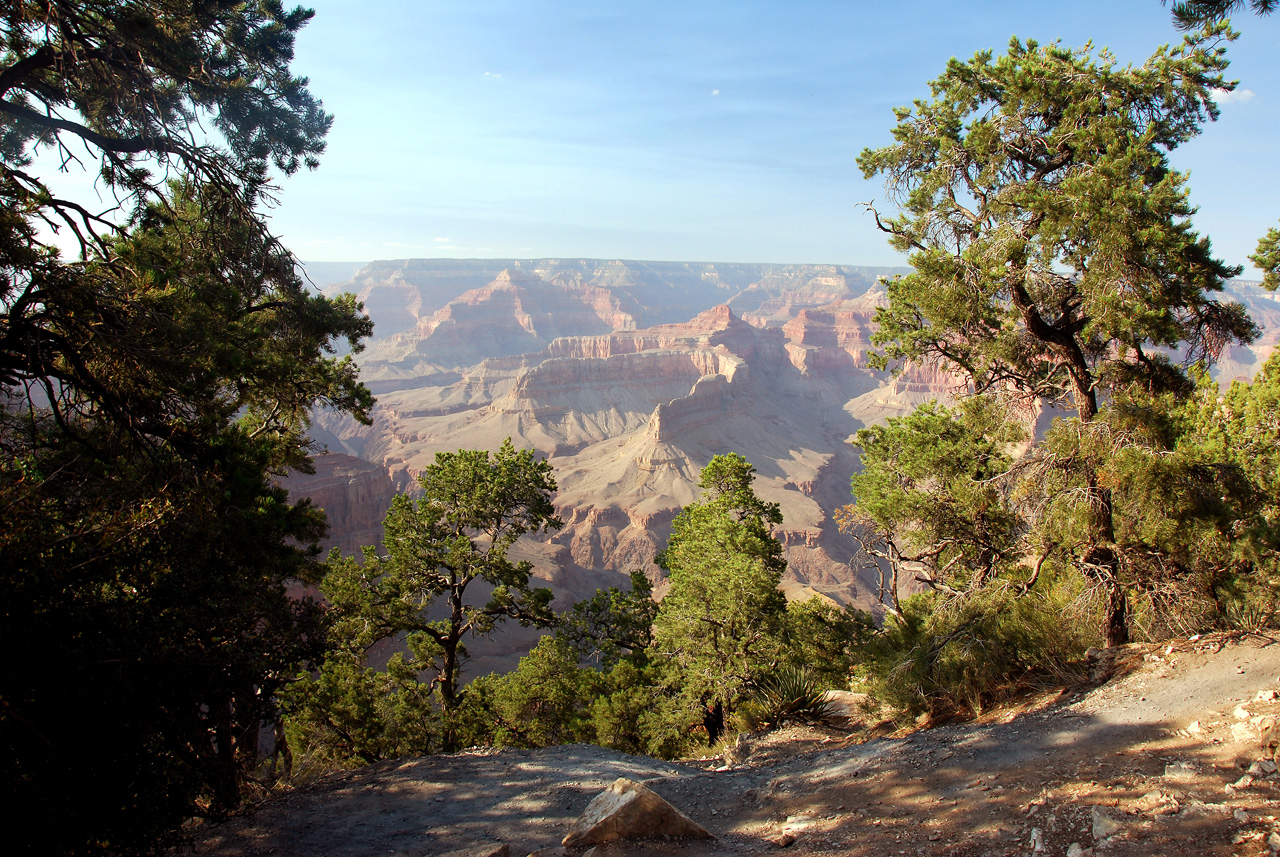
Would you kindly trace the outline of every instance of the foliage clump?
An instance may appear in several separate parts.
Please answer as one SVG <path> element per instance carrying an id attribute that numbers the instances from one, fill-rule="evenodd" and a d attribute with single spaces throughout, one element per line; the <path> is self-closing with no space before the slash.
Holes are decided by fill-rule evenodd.
<path id="1" fill-rule="evenodd" d="M 499 516 L 534 515 L 489 526 L 478 544 L 507 550 L 503 538 L 550 525 L 550 472 L 529 453 L 515 453 L 507 443 L 492 460 L 484 453 L 443 454 L 422 478 L 423 497 L 416 505 L 399 498 L 389 512 L 387 557 L 366 550 L 363 564 L 333 556 L 322 589 L 333 602 L 332 651 L 322 670 L 292 689 L 291 727 L 295 742 L 316 759 L 345 764 L 474 745 L 533 747 L 586 740 L 626 752 L 673 758 L 716 742 L 743 707 L 767 712 L 767 719 L 818 717 L 826 689 L 844 688 L 874 623 L 867 614 L 817 599 L 788 605 L 778 587 L 785 565 L 781 546 L 768 529 L 782 520 L 777 505 L 760 500 L 752 487 L 755 469 L 738 454 L 718 456 L 702 471 L 703 498 L 681 511 L 660 561 L 670 573 L 670 591 L 658 604 L 648 577 L 633 571 L 628 589 L 607 588 L 569 608 L 512 673 L 482 676 L 446 695 L 444 643 L 480 618 L 487 632 L 510 604 L 527 604 L 515 617 L 546 626 L 548 589 L 527 590 L 528 567 L 508 569 L 491 602 L 483 607 L 444 579 L 457 566 L 439 543 L 464 545 L 432 523 L 451 519 L 439 503 L 457 504 L 459 496 Z M 439 477 L 465 460 L 503 475 L 497 482 Z M 461 625 L 430 612 L 435 598 L 462 605 Z M 382 669 L 375 667 L 375 653 L 397 647 Z M 782 695 L 762 708 L 758 701 L 771 692 Z M 433 485 L 469 486 L 439 494 Z M 414 636 L 426 629 L 435 649 Z"/>
<path id="2" fill-rule="evenodd" d="M 507 552 L 521 535 L 560 528 L 551 499 L 556 487 L 549 464 L 529 450 L 516 450 L 508 438 L 494 455 L 482 449 L 440 453 L 418 478 L 421 499 L 396 496 L 385 520 L 385 556 L 366 546 L 362 562 L 332 554 L 321 589 L 332 606 L 332 654 L 318 675 L 302 681 L 293 694 L 307 742 L 319 751 L 371 761 L 412 753 L 451 752 L 464 746 L 459 725 L 465 693 L 459 683 L 468 638 L 488 635 L 507 618 L 542 627 L 552 624 L 551 589 L 531 585 L 531 563 L 509 561 Z M 389 656 L 384 671 L 366 665 L 373 651 L 404 646 Z"/>
<path id="3" fill-rule="evenodd" d="M 5 844 L 19 854 L 152 853 L 169 844 L 189 818 L 219 818 L 237 807 L 253 780 L 265 745 L 259 739 L 280 721 L 278 694 L 299 670 L 316 666 L 323 655 L 325 616 L 315 601 L 289 597 L 290 587 L 320 577 L 312 545 L 324 535 L 323 515 L 308 503 L 291 503 L 274 479 L 290 468 L 307 468 L 311 409 L 329 406 L 366 422 L 373 402 L 346 350 L 357 352 L 372 326 L 352 295 L 331 299 L 312 293 L 298 276 L 294 257 L 271 233 L 261 207 L 272 190 L 269 177 L 316 165 L 331 119 L 291 67 L 294 40 L 312 13 L 277 3 L 51 2 L 9 2 L 0 14 L 4 50 L 0 60 L 0 561 L 0 639 L 12 653 L 0 669 L 0 799 L 17 820 Z M 36 154 L 42 149 L 96 173 L 96 193 L 84 200 L 52 192 Z M 65 258 L 54 243 L 54 233 L 73 242 L 78 258 Z M 68 784 L 91 784 L 67 802 Z"/>
<path id="4" fill-rule="evenodd" d="M 867 176 L 882 174 L 901 212 L 875 221 L 910 258 L 915 272 L 887 283 L 887 304 L 877 311 L 877 364 L 897 370 L 908 364 L 934 365 L 954 375 L 961 393 L 954 409 L 930 403 L 908 416 L 857 433 L 864 468 L 852 481 L 855 503 L 841 517 L 880 576 L 885 625 L 868 648 L 862 669 L 878 692 L 909 710 L 975 711 L 1039 676 L 1060 673 L 1094 641 L 1112 645 L 1270 616 L 1275 531 L 1265 512 L 1277 497 L 1266 448 L 1278 428 L 1256 417 L 1274 384 L 1269 369 L 1221 397 L 1206 368 L 1230 342 L 1250 342 L 1258 331 L 1241 306 L 1215 297 L 1239 270 L 1214 259 L 1208 242 L 1192 230 L 1184 177 L 1170 168 L 1167 154 L 1218 115 L 1212 93 L 1235 85 L 1225 80 L 1225 43 L 1235 37 L 1223 24 L 1208 24 L 1136 67 L 1119 68 L 1108 54 L 1012 40 L 1004 57 L 983 51 L 967 63 L 955 59 L 932 85 L 932 98 L 898 110 L 893 145 L 863 153 L 859 161 Z M 1267 236 L 1254 259 L 1268 270 L 1274 236 Z M 1047 408 L 1063 408 L 1071 415 L 1036 425 Z"/>
<path id="5" fill-rule="evenodd" d="M 968 62 L 954 60 L 932 85 L 933 99 L 898 110 L 894 145 L 864 152 L 858 161 L 868 176 L 882 174 L 902 213 L 878 222 L 894 246 L 909 253 L 915 272 L 888 283 L 888 304 L 877 311 L 880 365 L 935 364 L 956 375 L 970 395 L 987 394 L 1031 416 L 1047 406 L 1068 407 L 1075 416 L 1059 421 L 1005 484 L 1016 483 L 1023 533 L 994 534 L 1008 548 L 1002 558 L 987 548 L 989 560 L 1062 564 L 1083 577 L 1105 598 L 1101 629 L 1108 646 L 1127 642 L 1132 635 L 1132 598 L 1192 573 L 1167 555 L 1172 545 L 1153 536 L 1213 511 L 1203 508 L 1161 511 L 1149 487 L 1173 484 L 1151 455 L 1174 442 L 1142 419 L 1161 420 L 1160 409 L 1146 406 L 1194 393 L 1190 367 L 1212 361 L 1228 342 L 1250 342 L 1258 331 L 1240 305 L 1216 300 L 1225 279 L 1239 272 L 1212 257 L 1209 243 L 1192 230 L 1184 176 L 1169 168 L 1168 153 L 1218 114 L 1212 92 L 1234 85 L 1224 79 L 1226 42 L 1235 36 L 1221 23 L 1190 34 L 1175 49 L 1162 48 L 1140 67 L 1119 68 L 1108 54 L 1012 40 L 1004 57 L 981 52 Z M 973 518 L 956 541 L 939 532 L 923 549 L 982 553 L 983 522 Z M 882 502 L 865 477 L 857 506 L 864 510 Z M 1213 472 L 1191 468 L 1176 477 L 1212 481 Z M 963 467 L 977 467 L 979 450 L 968 451 Z M 952 484 L 949 496 L 961 504 L 972 502 Z"/>

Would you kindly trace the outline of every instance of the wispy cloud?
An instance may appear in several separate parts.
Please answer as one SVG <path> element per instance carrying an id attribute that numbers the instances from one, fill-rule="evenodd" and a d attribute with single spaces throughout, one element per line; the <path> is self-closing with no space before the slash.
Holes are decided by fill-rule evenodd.
<path id="1" fill-rule="evenodd" d="M 496 73 L 487 71 L 483 73 L 485 77 L 499 79 L 502 77 L 502 73 Z"/>
<path id="2" fill-rule="evenodd" d="M 439 243 L 449 243 L 452 239 L 445 237 L 435 237 L 432 242 Z"/>
<path id="3" fill-rule="evenodd" d="M 1256 95 L 1251 89 L 1239 88 L 1231 91 L 1215 88 L 1210 90 L 1214 101 L 1219 104 L 1244 103 L 1251 101 Z"/>
<path id="4" fill-rule="evenodd" d="M 719 96 L 721 91 L 717 88 L 712 90 L 711 93 L 712 96 Z"/>

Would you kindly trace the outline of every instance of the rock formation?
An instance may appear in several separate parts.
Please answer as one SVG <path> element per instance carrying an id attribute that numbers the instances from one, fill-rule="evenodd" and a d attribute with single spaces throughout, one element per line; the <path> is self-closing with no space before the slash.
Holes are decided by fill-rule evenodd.
<path id="1" fill-rule="evenodd" d="M 414 260 L 369 264 L 348 286 L 363 298 L 376 323 L 375 338 L 361 358 L 362 376 L 380 399 L 370 428 L 318 413 L 315 436 L 332 450 L 363 460 L 388 475 L 378 493 L 350 480 L 351 499 L 336 499 L 337 482 L 318 473 L 313 482 L 290 482 L 295 495 L 309 494 L 331 513 L 332 539 L 345 550 L 376 539 L 388 487 L 412 491 L 413 477 L 442 450 L 497 447 L 506 437 L 548 455 L 560 486 L 556 502 L 566 526 L 551 537 L 518 545 L 548 583 L 568 598 L 583 597 L 637 568 L 658 579 L 653 562 L 679 509 L 697 497 L 698 472 L 716 453 L 739 452 L 757 467 L 759 494 L 781 504 L 785 522 L 779 532 L 790 565 L 784 587 L 791 598 L 824 595 L 838 602 L 874 607 L 874 585 L 851 570 L 855 546 L 831 522 L 834 510 L 850 501 L 849 481 L 858 460 L 848 441 L 857 429 L 907 412 L 926 400 L 950 396 L 957 380 L 938 369 L 912 368 L 895 377 L 867 368 L 874 314 L 885 294 L 874 277 L 895 272 L 834 266 L 603 262 L 590 260 Z M 1227 349 L 1218 377 L 1250 377 L 1276 343 L 1280 305 L 1257 287 L 1233 285 L 1229 295 L 1244 302 L 1266 331 L 1253 347 Z M 344 456 L 331 469 L 352 465 Z"/>
<path id="2" fill-rule="evenodd" d="M 582 816 L 562 840 L 562 845 L 575 848 L 624 839 L 667 838 L 684 839 L 715 839 L 709 832 L 644 785 L 623 777 L 618 779 L 592 801 Z"/>
<path id="3" fill-rule="evenodd" d="M 327 453 L 313 457 L 314 474 L 293 473 L 280 483 L 295 497 L 308 497 L 317 506 L 325 510 L 330 534 L 322 545 L 324 551 L 336 547 L 346 554 L 358 553 L 362 545 L 379 545 L 382 537 L 383 520 L 396 491 L 385 468 L 343 453 Z"/>

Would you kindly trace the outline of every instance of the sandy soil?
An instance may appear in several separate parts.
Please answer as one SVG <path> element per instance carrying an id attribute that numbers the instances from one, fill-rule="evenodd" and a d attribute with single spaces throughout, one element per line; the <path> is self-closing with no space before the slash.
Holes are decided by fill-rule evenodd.
<path id="1" fill-rule="evenodd" d="M 981 857 L 988 855 L 1066 855 L 1073 844 L 1100 857 L 1135 855 L 1269 855 L 1268 837 L 1280 845 L 1280 780 L 1263 767 L 1259 733 L 1279 711 L 1280 643 L 1254 635 L 1241 640 L 1201 639 L 1160 646 L 1127 646 L 1099 666 L 1114 678 L 1095 688 L 1052 692 L 972 721 L 865 740 L 865 733 L 797 726 L 746 739 L 726 758 L 671 764 L 583 745 L 535 751 L 478 752 L 389 762 L 334 776 L 263 803 L 244 816 L 197 831 L 196 855 L 399 855 L 423 857 L 494 842 L 508 843 L 513 857 L 555 847 L 592 798 L 619 775 L 644 782 L 719 837 L 712 843 L 647 842 L 598 849 L 595 857 L 680 854 L 695 857 L 764 852 Z"/>

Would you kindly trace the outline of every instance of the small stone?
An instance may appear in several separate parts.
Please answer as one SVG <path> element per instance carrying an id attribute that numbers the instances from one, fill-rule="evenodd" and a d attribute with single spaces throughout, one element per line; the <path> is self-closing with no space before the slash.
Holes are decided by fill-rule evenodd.
<path id="1" fill-rule="evenodd" d="M 1260 745 L 1264 751 L 1271 749 L 1280 741 L 1280 729 L 1277 725 L 1279 722 L 1275 716 L 1268 716 L 1260 719 L 1258 724 Z"/>
<path id="2" fill-rule="evenodd" d="M 1031 847 L 1034 852 L 1040 852 L 1044 850 L 1043 834 L 1040 828 L 1032 828 L 1030 832 L 1030 843 Z"/>
<path id="3" fill-rule="evenodd" d="M 1268 759 L 1264 759 L 1258 763 L 1264 774 L 1269 775 L 1275 774 L 1280 768 L 1275 761 Z"/>
<path id="4" fill-rule="evenodd" d="M 1193 735 L 1202 733 L 1203 729 L 1199 720 L 1194 720 L 1185 728 L 1188 733 Z"/>
<path id="5" fill-rule="evenodd" d="M 766 837 L 766 840 L 777 847 L 782 848 L 790 847 L 796 840 L 796 836 L 788 832 L 783 832 Z"/>
<path id="6" fill-rule="evenodd" d="M 1252 742 L 1257 740 L 1258 733 L 1256 729 L 1247 723 L 1232 723 L 1231 728 L 1232 740 L 1236 742 Z"/>
<path id="7" fill-rule="evenodd" d="M 1267 845 L 1273 852 L 1280 851 L 1280 833 L 1274 831 L 1267 837 Z"/>
<path id="8" fill-rule="evenodd" d="M 1247 774 L 1252 777 L 1257 778 L 1265 776 L 1270 772 L 1265 771 L 1261 763 L 1262 762 L 1254 762 L 1247 770 Z"/>
<path id="9" fill-rule="evenodd" d="M 1134 809 L 1140 812 L 1149 812 L 1164 804 L 1167 800 L 1166 796 L 1160 791 L 1154 790 L 1145 794 L 1135 802 Z"/>
<path id="10" fill-rule="evenodd" d="M 1123 829 L 1121 823 L 1107 815 L 1101 807 L 1095 806 L 1092 811 L 1092 833 L 1095 839 L 1106 839 L 1118 833 Z"/>
<path id="11" fill-rule="evenodd" d="M 1254 783 L 1254 777 L 1248 774 L 1247 773 L 1233 784 L 1232 784 L 1235 788 L 1240 790 L 1249 788 Z"/>
<path id="12" fill-rule="evenodd" d="M 1267 690 L 1262 690 L 1257 693 L 1254 699 L 1255 702 L 1272 702 L 1280 699 L 1280 692 L 1273 689 L 1269 689 Z"/>
<path id="13" fill-rule="evenodd" d="M 1068 848 L 1066 857 L 1092 857 L 1093 853 L 1093 849 L 1084 847 L 1079 843 L 1072 842 Z"/>
<path id="14" fill-rule="evenodd" d="M 1233 816 L 1237 822 L 1244 824 L 1249 823 L 1250 817 L 1245 810 L 1238 808 L 1234 810 Z"/>
<path id="15" fill-rule="evenodd" d="M 1197 776 L 1197 771 L 1193 766 L 1186 762 L 1177 762 L 1166 765 L 1163 779 L 1175 782 L 1187 782 L 1195 780 Z"/>
<path id="16" fill-rule="evenodd" d="M 1244 705 L 1238 705 L 1233 712 L 1233 716 L 1238 720 L 1247 721 L 1252 715 Z"/>

